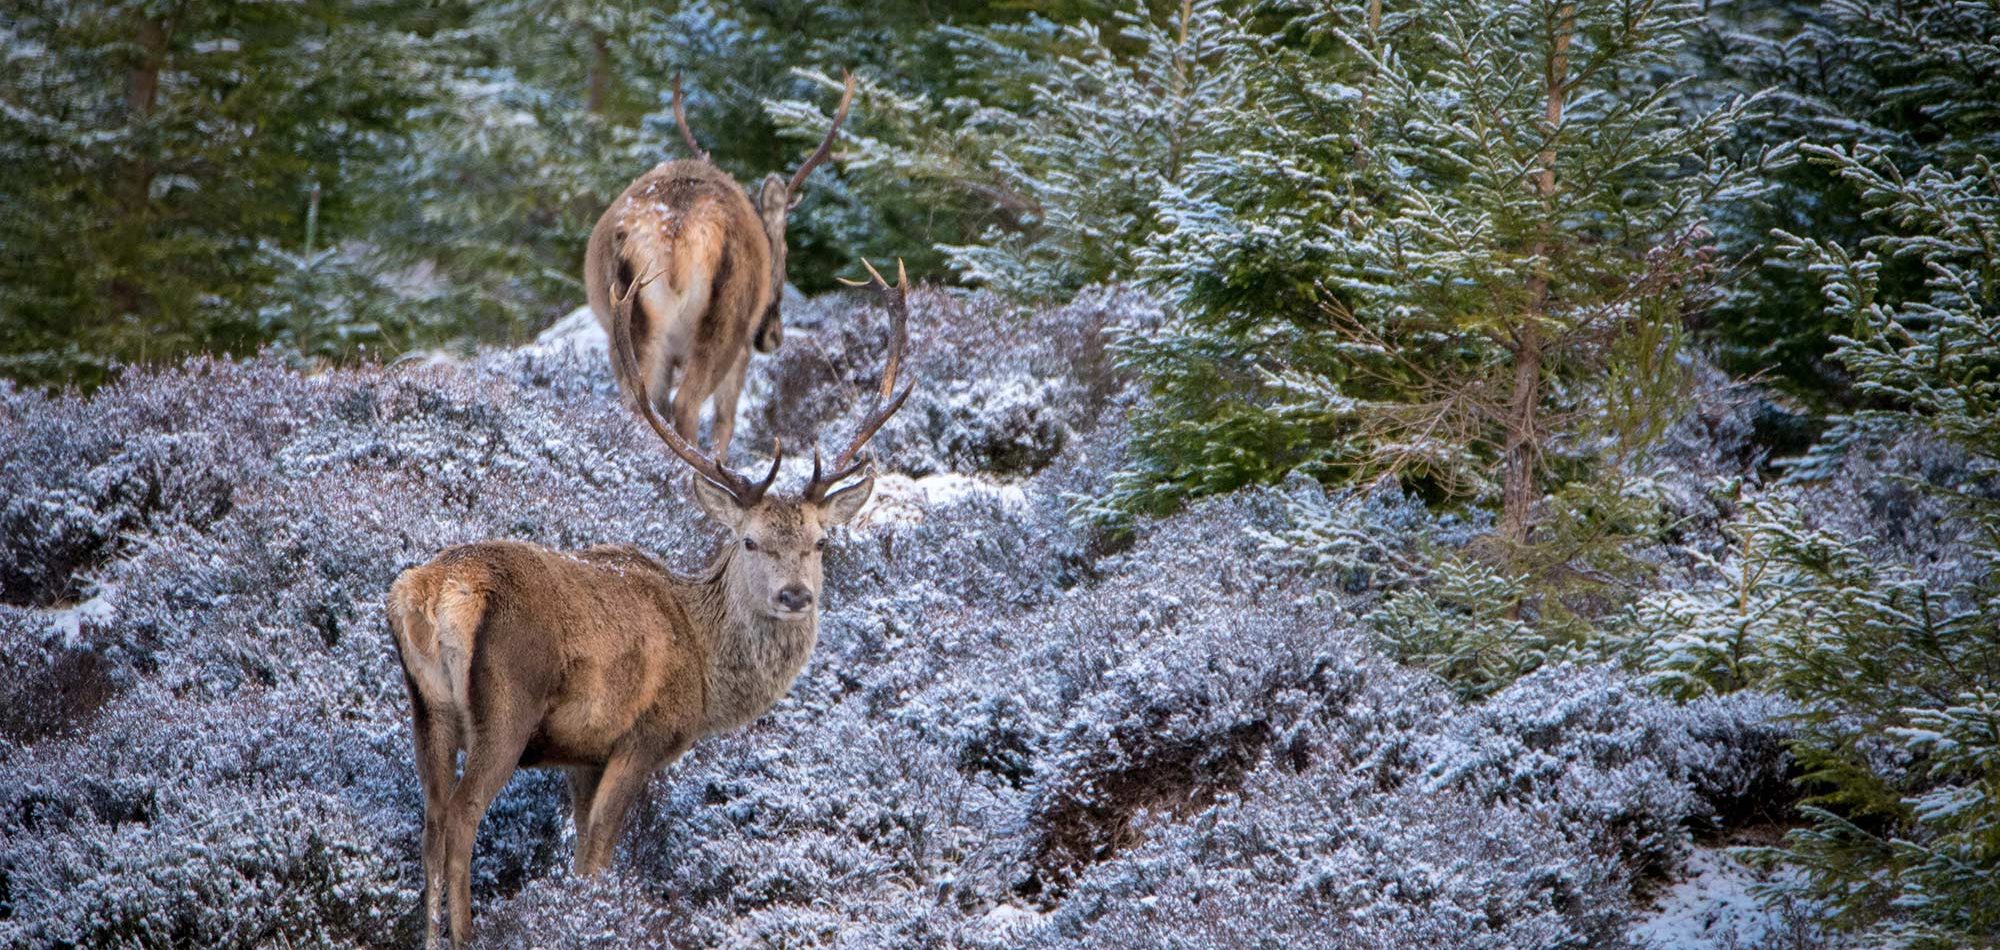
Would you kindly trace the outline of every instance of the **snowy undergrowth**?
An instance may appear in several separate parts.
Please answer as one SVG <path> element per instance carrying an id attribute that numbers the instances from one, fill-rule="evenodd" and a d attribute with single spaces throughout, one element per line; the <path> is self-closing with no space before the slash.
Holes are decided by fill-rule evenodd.
<path id="1" fill-rule="evenodd" d="M 916 294 L 910 367 L 922 388 L 881 441 L 886 474 L 876 510 L 831 547 L 821 647 L 787 699 L 746 730 L 702 744 L 651 782 L 611 875 L 573 880 L 559 778 L 518 774 L 482 825 L 474 872 L 481 924 L 503 945 L 1068 946 L 1596 947 L 1619 944 L 1642 891 L 1685 861 L 1692 836 L 1781 767 L 1769 699 L 1747 694 L 1678 705 L 1605 668 L 1556 665 L 1468 705 L 1436 678 L 1385 659 L 1359 622 L 1376 596 L 1369 584 L 1275 552 L 1271 541 L 1305 529 L 1296 512 L 1331 504 L 1309 484 L 1213 499 L 1117 540 L 1071 522 L 1071 499 L 1099 492 L 1123 455 L 1121 410 L 1134 395 L 1098 355 L 1104 334 L 1158 319 L 1142 297 L 1112 289 L 1029 319 L 989 300 Z M 299 375 L 265 362 L 133 374 L 87 401 L 1 389 L 0 692 L 0 946 L 408 946 L 417 933 L 419 808 L 403 692 L 380 606 L 392 577 L 451 543 L 498 535 L 566 547 L 630 541 L 692 568 L 714 540 L 682 498 L 678 465 L 618 407 L 596 352 L 548 346 L 470 362 Z M 879 314 L 854 297 L 790 306 L 786 349 L 758 366 L 739 445 L 834 443 L 879 369 Z M 1446 530 L 1404 498 L 1372 501 L 1377 532 Z"/>

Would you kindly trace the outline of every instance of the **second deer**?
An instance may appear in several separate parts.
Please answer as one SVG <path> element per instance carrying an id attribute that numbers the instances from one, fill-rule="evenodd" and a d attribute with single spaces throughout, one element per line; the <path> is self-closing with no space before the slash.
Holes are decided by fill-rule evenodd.
<path id="1" fill-rule="evenodd" d="M 787 219 L 812 171 L 827 159 L 856 91 L 852 74 L 824 139 L 788 179 L 776 173 L 766 176 L 754 200 L 731 176 L 709 160 L 686 123 L 679 79 L 673 86 L 673 113 L 692 158 L 663 163 L 633 181 L 602 215 L 589 237 L 584 273 L 591 308 L 608 335 L 613 329 L 613 296 L 639 287 L 632 332 L 638 375 L 682 438 L 694 442 L 703 403 L 715 397 L 713 443 L 716 458 L 726 462 L 751 348 L 772 353 L 782 341 L 780 301 L 786 281 Z M 619 375 L 628 397 L 635 390 Z"/>
<path id="2" fill-rule="evenodd" d="M 556 767 L 567 771 L 576 833 L 575 868 L 586 875 L 609 864 L 627 811 L 650 777 L 703 737 L 736 728 L 764 713 L 786 693 L 815 645 L 822 580 L 821 556 L 829 529 L 853 519 L 871 495 L 874 479 L 864 447 L 914 388 L 895 389 L 907 333 L 907 278 L 892 288 L 870 268 L 891 312 L 891 340 L 882 382 L 852 440 L 824 470 L 816 451 L 812 478 L 796 499 L 767 494 L 780 464 L 754 484 L 663 422 L 655 412 L 637 359 L 632 332 L 643 284 L 630 284 L 613 294 L 613 363 L 640 416 L 691 470 L 692 496 L 729 535 L 698 575 L 680 575 L 634 547 L 610 545 L 568 554 L 521 542 L 489 541 L 449 548 L 424 565 L 405 570 L 390 589 L 387 612 L 411 701 L 417 767 L 425 800 L 422 855 L 425 877 L 427 946 L 437 946 L 439 914 L 448 907 L 452 946 L 465 948 L 471 933 L 470 867 L 476 826 L 517 767 Z"/>

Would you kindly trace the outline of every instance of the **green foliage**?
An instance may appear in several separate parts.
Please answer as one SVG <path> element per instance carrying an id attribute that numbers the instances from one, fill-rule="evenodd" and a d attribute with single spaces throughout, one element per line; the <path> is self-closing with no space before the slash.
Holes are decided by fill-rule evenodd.
<path id="1" fill-rule="evenodd" d="M 77 3 L 18 7 L 4 23 L 8 54 L 0 75 L 0 282 L 0 373 L 40 383 L 101 381 L 114 362 L 169 358 L 195 349 L 243 353 L 264 341 L 255 312 L 274 271 L 267 247 L 297 247 L 311 187 L 324 189 L 324 224 L 329 235 L 350 235 L 359 223 L 368 174 L 399 146 L 398 119 L 419 94 L 427 14 L 368 0 L 290 4 Z"/>
<path id="2" fill-rule="evenodd" d="M 1178 320 L 1159 336 L 1125 341 L 1121 355 L 1148 380 L 1153 401 L 1139 415 L 1132 468 L 1117 479 L 1112 500 L 1134 510 L 1158 510 L 1179 497 L 1305 472 L 1331 482 L 1395 475 L 1437 499 L 1500 501 L 1507 478 L 1526 477 L 1518 513 L 1568 482 L 1587 482 L 1606 445 L 1644 445 L 1678 395 L 1675 326 L 1697 300 L 1704 267 L 1700 206 L 1749 184 L 1718 149 L 1747 108 L 1741 100 L 1701 112 L 1683 107 L 1664 73 L 1689 32 L 1686 5 L 1577 4 L 1569 21 L 1560 3 L 1427 0 L 1380 10 L 1315 7 L 1264 25 L 1270 36 L 1245 48 L 1246 107 L 1224 117 L 1230 149 L 1197 155 L 1184 185 L 1162 198 L 1161 230 L 1141 256 L 1145 272 L 1182 304 Z M 1568 57 L 1553 87 L 1546 67 Z"/>
<path id="3" fill-rule="evenodd" d="M 2000 679 L 2000 513 L 1983 497 L 1957 498 L 1976 549 L 1967 580 L 1943 591 L 1919 579 L 1885 583 L 1860 595 L 1863 616 L 1822 641 L 1783 677 L 1787 687 L 1819 700 L 1797 752 L 1809 780 L 1824 787 L 1815 825 L 1767 857 L 1802 867 L 1813 892 L 1834 899 L 1844 924 L 1873 928 L 1905 945 L 1943 947 L 2000 941 L 2000 732 L 1994 690 Z M 1829 314 L 1850 323 L 1849 333 L 1835 338 L 1837 356 L 1856 377 L 1858 390 L 1891 406 L 1860 415 L 1923 425 L 1961 445 L 1983 466 L 2000 460 L 2000 394 L 1992 379 L 2000 354 L 1992 329 L 2000 319 L 2000 178 L 1983 156 L 1958 175 L 1928 165 L 1907 178 L 1879 150 L 1808 148 L 1808 152 L 1861 194 L 1882 231 L 1860 257 L 1832 243 L 1784 235 L 1783 249 L 1822 278 Z M 1925 276 L 1922 286 L 1897 293 L 1879 279 L 1885 259 L 1918 263 Z"/>
<path id="4" fill-rule="evenodd" d="M 1706 560 L 1695 587 L 1650 595 L 1606 638 L 1607 649 L 1644 669 L 1660 690 L 1687 697 L 1751 687 L 1781 692 L 1802 703 L 1794 749 L 1809 796 L 1804 814 L 1813 823 L 1753 855 L 1803 872 L 1793 883 L 1774 887 L 1780 897 L 1795 892 L 1831 906 L 1836 924 L 1862 933 L 1865 944 L 1940 947 L 1990 945 L 2000 938 L 2000 720 L 1994 685 L 2000 682 L 2000 513 L 1984 496 L 1919 482 L 1954 503 L 1967 552 L 1961 564 L 1883 565 L 1857 540 L 1814 526 L 1796 504 L 1783 498 L 1754 499 L 1732 530 L 1736 545 L 1727 559 Z M 1860 255 L 1831 241 L 1785 235 L 1781 250 L 1821 281 L 1828 314 L 1849 330 L 1835 339 L 1836 355 L 1877 408 L 1853 415 L 1834 430 L 1840 442 L 1821 453 L 1856 448 L 1872 435 L 1924 427 L 1968 452 L 1974 473 L 1989 473 L 2000 458 L 2000 407 L 1991 377 L 2000 360 L 2000 300 L 2000 181 L 1983 158 L 1958 175 L 1928 166 L 1907 177 L 1878 149 L 1804 149 L 1862 196 L 1879 231 Z M 1926 276 L 1921 285 L 1889 286 L 1881 275 L 1892 259 L 1916 264 Z M 1794 473 L 1803 478 L 1819 473 L 1823 457 Z"/>
<path id="5" fill-rule="evenodd" d="M 1749 505 L 1734 530 L 1739 544 L 1726 563 L 1710 563 L 1695 588 L 1650 594 L 1601 643 L 1630 659 L 1663 692 L 1687 698 L 1748 688 L 1779 692 L 1801 703 L 1793 749 L 1808 796 L 1802 815 L 1812 823 L 1788 835 L 1783 845 L 1749 852 L 1763 862 L 1792 866 L 1803 873 L 1772 890 L 1775 897 L 1807 897 L 1833 907 L 1835 924 L 1868 933 L 1870 945 L 1963 946 L 2000 937 L 2000 932 L 2000 738 L 1993 685 L 2000 682 L 2000 615 L 1994 597 L 1995 563 L 1984 561 L 1967 584 L 1943 589 L 1908 572 L 1879 566 L 1855 542 L 1811 525 L 1793 502 L 1768 497 Z"/>
<path id="6" fill-rule="evenodd" d="M 1821 279 L 1827 314 L 1845 325 L 1846 332 L 1833 337 L 1839 360 L 1854 374 L 1857 391 L 1893 406 L 1888 415 L 1899 418 L 1912 414 L 1981 457 L 2000 459 L 2000 346 L 1992 332 L 2000 317 L 2000 176 L 1989 159 L 1980 156 L 1960 174 L 1929 165 L 1907 177 L 1879 150 L 1809 147 L 1805 150 L 1860 193 L 1870 206 L 1869 217 L 1886 231 L 1869 241 L 1871 251 L 1861 256 L 1829 241 L 1780 233 L 1780 248 Z M 1894 260 L 1916 265 L 1926 277 L 1920 286 L 1884 287 L 1882 272 Z M 1855 413 L 1862 420 L 1884 416 L 1880 410 Z"/>
<path id="7" fill-rule="evenodd" d="M 1392 656 L 1445 677 L 1464 696 L 1477 697 L 1492 693 L 1548 662 L 1564 641 L 1548 636 L 1547 629 L 1520 618 L 1519 606 L 1527 592 L 1528 576 L 1505 573 L 1476 558 L 1450 555 L 1436 564 L 1423 586 L 1397 592 L 1364 619 Z"/>
<path id="8" fill-rule="evenodd" d="M 869 91 L 870 117 L 853 142 L 847 167 L 871 199 L 916 189 L 961 217 L 962 231 L 943 235 L 937 249 L 964 279 L 1032 298 L 1056 298 L 1089 284 L 1134 276 L 1137 252 L 1157 230 L 1162 197 L 1182 182 L 1199 154 L 1228 146 L 1219 117 L 1241 108 L 1244 91 L 1238 64 L 1251 44 L 1229 0 L 1191 0 L 1163 14 L 1141 0 L 1119 6 L 1104 26 L 1087 19 L 1064 27 L 1036 17 L 1022 24 L 942 29 L 939 34 L 958 61 L 983 64 L 966 97 L 905 95 L 879 85 Z M 780 116 L 802 138 L 818 120 L 814 114 L 788 111 Z"/>
<path id="9" fill-rule="evenodd" d="M 302 357 L 335 358 L 470 341 L 515 341 L 582 301 L 577 277 L 587 232 L 604 206 L 629 179 L 682 150 L 667 104 L 672 77 L 685 72 L 691 123 L 716 161 L 746 183 L 796 166 L 809 146 L 773 123 L 778 99 L 811 99 L 816 143 L 830 95 L 794 69 L 823 72 L 841 66 L 927 94 L 958 81 L 939 20 L 974 28 L 1028 13 L 967 2 L 749 4 L 715 0 L 676 4 L 541 2 L 394 4 L 373 0 L 230 4 L 92 2 L 27 8 L 0 24 L 9 51 L 0 73 L 0 374 L 39 383 L 96 385 L 120 362 L 167 361 L 198 350 L 241 354 L 272 342 Z M 827 289 L 858 253 L 908 255 L 915 222 L 933 222 L 948 241 L 968 233 L 953 212 L 885 191 L 862 199 L 846 190 L 835 162 L 817 174 L 792 222 L 792 276 L 808 290 Z M 307 239 L 309 195 L 319 188 L 317 242 Z"/>
<path id="10" fill-rule="evenodd" d="M 1748 151 L 1771 150 L 1773 160 L 1762 172 L 1771 190 L 1756 200 L 1734 200 L 1714 206 L 1722 246 L 1729 258 L 1744 260 L 1725 297 L 1704 323 L 1731 369 L 1741 372 L 1775 372 L 1777 380 L 1811 401 L 1851 406 L 1857 400 L 1840 363 L 1831 359 L 1831 338 L 1845 323 L 1820 308 L 1818 281 L 1789 254 L 1769 252 L 1768 234 L 1776 229 L 1855 247 L 1881 230 L 1863 217 L 1869 206 L 1853 185 L 1821 163 L 1780 160 L 1791 142 L 1799 140 L 1876 148 L 1904 174 L 1929 164 L 1955 168 L 2000 149 L 2000 21 L 1989 4 L 1926 0 L 1887 4 L 1856 0 L 1808 4 L 1791 0 L 1726 0 L 1709 5 L 1710 20 L 1694 57 L 1705 94 L 1725 96 L 1767 90 L 1772 106 L 1764 120 L 1739 127 L 1739 146 Z M 1886 261 L 1883 279 L 1896 287 L 1922 281 L 1921 270 Z"/>

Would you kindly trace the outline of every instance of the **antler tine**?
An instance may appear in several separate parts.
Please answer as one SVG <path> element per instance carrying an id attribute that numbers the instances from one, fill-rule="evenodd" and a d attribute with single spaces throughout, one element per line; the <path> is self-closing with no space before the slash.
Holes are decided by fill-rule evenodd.
<path id="1" fill-rule="evenodd" d="M 774 482 L 779 473 L 780 467 L 783 457 L 782 443 L 774 438 L 772 463 L 766 475 L 762 480 L 751 487 L 751 495 L 747 503 L 753 503 L 764 495 Z"/>
<path id="2" fill-rule="evenodd" d="M 681 135 L 691 154 L 696 158 L 703 160 L 709 160 L 709 153 L 701 148 L 687 123 L 684 111 L 681 75 L 676 73 L 672 87 L 672 111 Z"/>
<path id="3" fill-rule="evenodd" d="M 786 194 L 795 196 L 812 171 L 827 158 L 841 126 L 848 113 L 857 86 L 857 77 L 850 72 L 845 74 L 844 91 L 830 128 L 817 148 L 794 173 L 790 181 Z"/>
<path id="4" fill-rule="evenodd" d="M 610 344 L 615 372 L 631 396 L 635 410 L 669 448 L 698 475 L 730 493 L 742 506 L 755 505 L 775 480 L 782 457 L 782 446 L 775 443 L 772 468 L 762 482 L 754 484 L 701 451 L 660 419 L 653 409 L 637 359 L 632 334 L 634 302 L 644 284 L 652 279 L 650 274 L 631 284 L 623 296 L 618 295 L 615 283 L 611 290 L 614 314 Z"/>
<path id="5" fill-rule="evenodd" d="M 907 340 L 907 275 L 902 261 L 898 259 L 898 283 L 892 288 L 872 265 L 864 259 L 863 264 L 873 279 L 872 284 L 841 280 L 851 286 L 875 286 L 882 292 L 890 318 L 890 342 L 882 382 L 872 400 L 870 409 L 848 445 L 832 462 L 833 474 L 822 476 L 816 447 L 814 474 L 806 489 L 806 499 L 817 500 L 830 487 L 859 471 L 869 460 L 863 451 L 868 442 L 901 407 L 914 390 L 915 381 L 911 380 L 898 394 L 895 389 Z"/>

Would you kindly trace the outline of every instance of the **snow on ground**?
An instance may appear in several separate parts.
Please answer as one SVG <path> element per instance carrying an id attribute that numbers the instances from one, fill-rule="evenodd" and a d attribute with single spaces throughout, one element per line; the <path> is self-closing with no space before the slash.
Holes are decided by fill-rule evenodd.
<path id="1" fill-rule="evenodd" d="M 1640 916 L 1628 931 L 1628 937 L 1636 946 L 1666 950 L 1731 950 L 1768 945 L 1769 940 L 1790 930 L 1781 911 L 1761 905 L 1752 889 L 1772 879 L 1770 874 L 1751 868 L 1730 856 L 1728 848 L 1695 847 L 1687 862 L 1685 876 L 1662 895 L 1656 908 Z"/>
<path id="2" fill-rule="evenodd" d="M 1026 508 L 1029 502 L 1023 489 L 991 478 L 953 473 L 939 473 L 915 479 L 895 472 L 878 476 L 871 503 L 856 522 L 857 527 L 923 522 L 927 513 L 955 506 L 977 498 L 991 498 L 1006 508 L 1019 511 Z"/>
<path id="3" fill-rule="evenodd" d="M 86 625 L 102 626 L 115 616 L 116 606 L 114 601 L 115 587 L 109 584 L 100 586 L 93 597 L 69 607 L 49 611 L 49 633 L 60 638 L 60 642 L 64 648 L 75 648 L 83 642 L 82 635 Z"/>
<path id="4" fill-rule="evenodd" d="M 562 352 L 573 352 L 587 354 L 608 352 L 608 338 L 588 304 L 577 308 L 538 334 L 534 342 L 519 348 L 522 353 L 547 356 Z"/>

